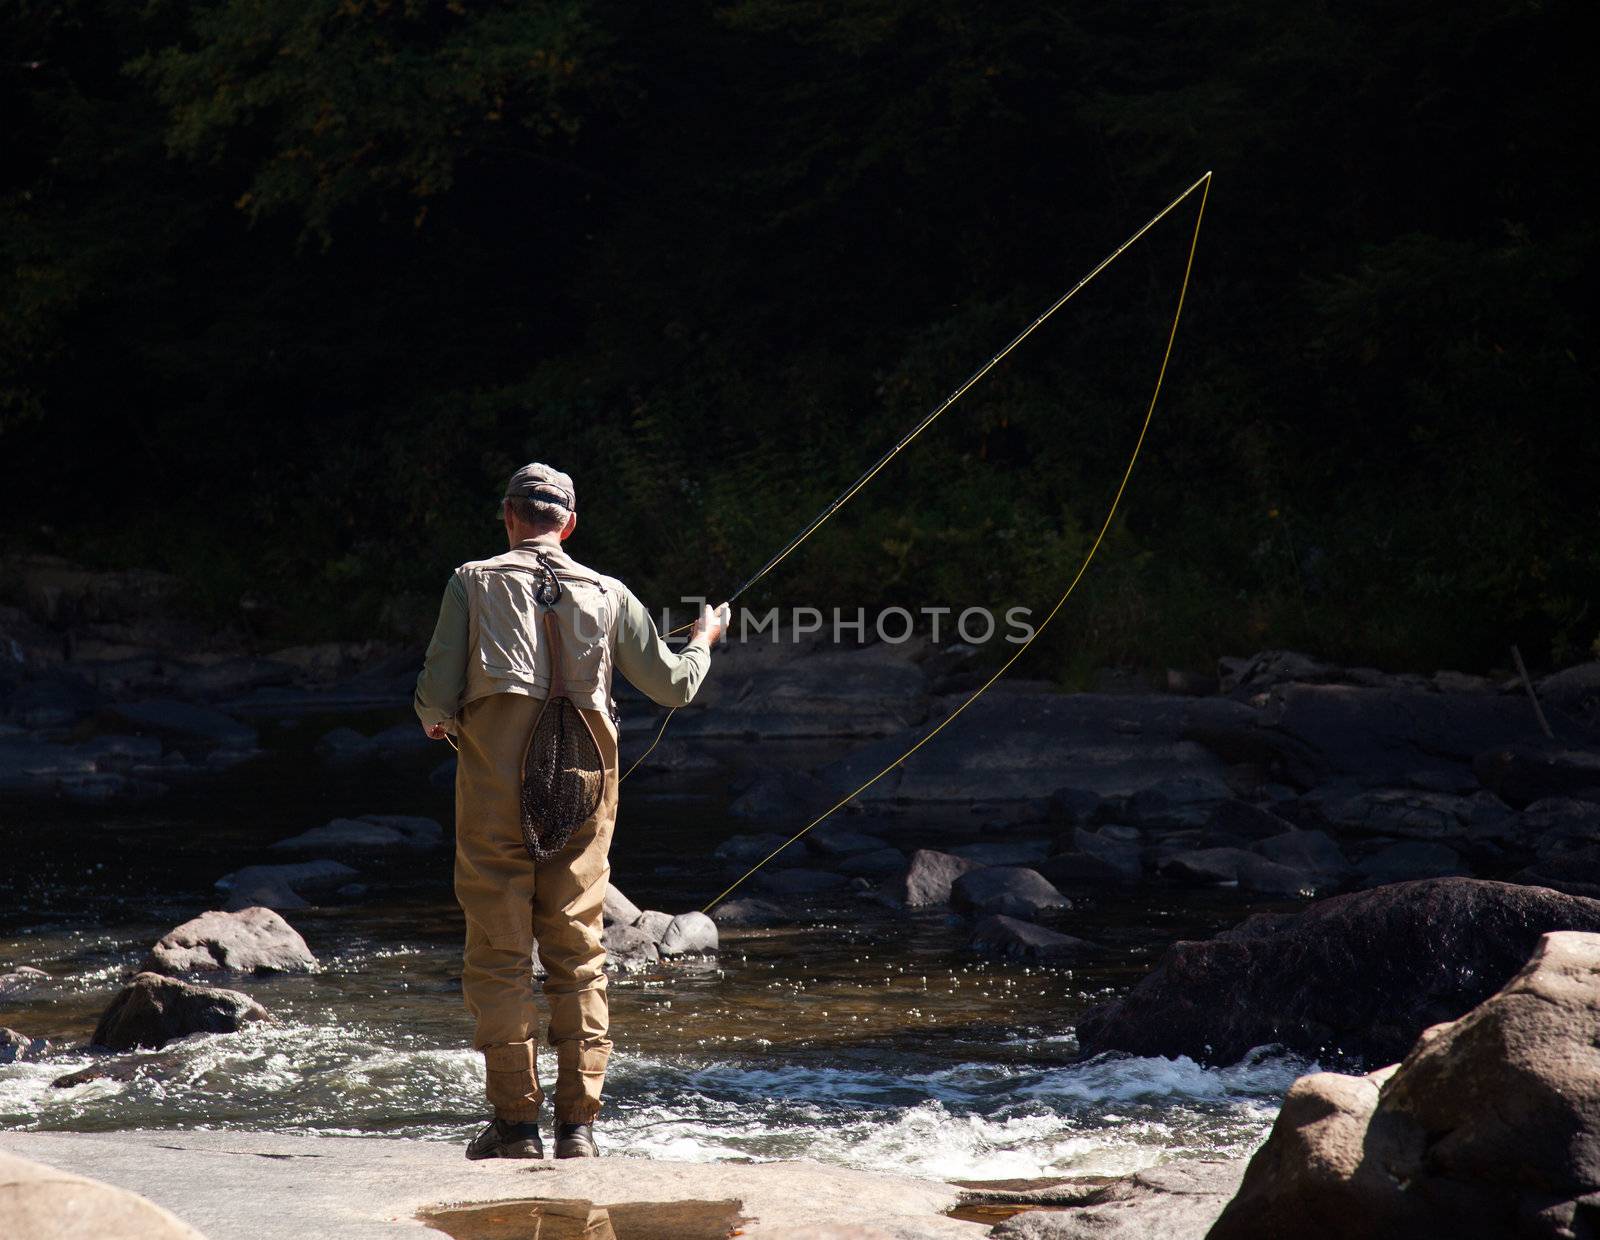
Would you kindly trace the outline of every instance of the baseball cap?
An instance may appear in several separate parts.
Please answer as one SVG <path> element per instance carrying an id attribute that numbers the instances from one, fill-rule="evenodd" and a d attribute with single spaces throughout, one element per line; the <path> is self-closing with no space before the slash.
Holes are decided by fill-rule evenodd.
<path id="1" fill-rule="evenodd" d="M 505 498 L 525 498 L 556 504 L 575 512 L 575 488 L 570 476 L 545 464 L 534 462 L 521 467 L 513 474 L 508 482 L 505 493 Z"/>

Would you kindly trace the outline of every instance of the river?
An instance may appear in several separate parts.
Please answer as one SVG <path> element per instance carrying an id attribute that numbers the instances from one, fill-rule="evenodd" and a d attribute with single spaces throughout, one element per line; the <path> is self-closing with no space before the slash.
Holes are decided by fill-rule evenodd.
<path id="1" fill-rule="evenodd" d="M 692 1160 L 804 1158 L 946 1179 L 1003 1179 L 1129 1171 L 1173 1156 L 1245 1152 L 1262 1138 L 1286 1086 L 1312 1064 L 1266 1048 L 1231 1068 L 1122 1056 L 1075 1063 L 1074 1019 L 1091 1003 L 1128 986 L 1168 942 L 1228 926 L 1262 905 L 1223 893 L 1147 889 L 1072 891 L 1075 907 L 1064 929 L 1115 949 L 1105 966 L 1068 970 L 989 960 L 969 953 L 962 923 L 944 913 L 900 914 L 853 894 L 822 907 L 806 923 L 770 930 L 723 930 L 721 955 L 612 979 L 614 1057 L 599 1138 L 613 1152 Z M 447 851 L 359 862 L 367 892 L 337 906 L 286 913 L 323 962 L 320 973 L 224 980 L 253 995 L 277 1018 L 235 1034 L 195 1037 L 145 1056 L 107 1058 L 84 1049 L 99 1013 L 163 932 L 217 902 L 212 881 L 233 868 L 283 859 L 265 846 L 338 816 L 421 812 L 450 823 L 450 794 L 427 778 L 439 752 L 390 763 L 332 766 L 315 756 L 313 740 L 340 719 L 305 717 L 265 725 L 262 757 L 138 807 L 0 805 L 0 832 L 13 843 L 0 915 L 0 966 L 36 965 L 52 977 L 33 992 L 0 1000 L 0 1022 L 56 1044 L 46 1060 L 0 1066 L 0 1128 L 63 1130 L 203 1128 L 464 1140 L 482 1119 L 482 1073 L 459 992 L 461 919 L 450 892 Z M 789 826 L 731 821 L 724 788 L 628 784 L 613 850 L 614 882 L 638 904 L 676 912 L 699 906 L 723 885 L 708 853 L 732 833 Z M 97 1065 L 108 1073 L 69 1088 L 51 1085 L 62 1075 Z"/>

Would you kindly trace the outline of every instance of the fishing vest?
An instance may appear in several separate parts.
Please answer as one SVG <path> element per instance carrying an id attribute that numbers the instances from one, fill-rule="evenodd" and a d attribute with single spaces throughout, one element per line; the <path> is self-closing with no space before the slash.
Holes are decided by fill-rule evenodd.
<path id="1" fill-rule="evenodd" d="M 537 698 L 547 698 L 550 684 L 550 657 L 536 594 L 542 576 L 539 555 L 552 565 L 563 588 L 553 609 L 559 633 L 564 693 L 578 707 L 612 715 L 613 635 L 622 604 L 622 583 L 577 564 L 554 543 L 526 543 L 499 556 L 462 565 L 455 572 L 465 588 L 469 618 L 466 684 L 461 705 L 497 693 L 516 693 Z"/>

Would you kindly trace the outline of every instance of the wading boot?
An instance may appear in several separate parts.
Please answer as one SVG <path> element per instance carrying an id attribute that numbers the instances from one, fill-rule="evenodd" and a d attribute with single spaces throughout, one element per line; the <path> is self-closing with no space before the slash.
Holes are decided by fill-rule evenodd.
<path id="1" fill-rule="evenodd" d="M 557 1122 L 555 1128 L 555 1155 L 557 1159 L 571 1158 L 598 1157 L 599 1151 L 593 1137 L 591 1123 Z"/>
<path id="2" fill-rule="evenodd" d="M 468 1160 L 496 1158 L 542 1159 L 544 1154 L 537 1122 L 511 1122 L 495 1118 L 470 1143 L 465 1154 Z"/>

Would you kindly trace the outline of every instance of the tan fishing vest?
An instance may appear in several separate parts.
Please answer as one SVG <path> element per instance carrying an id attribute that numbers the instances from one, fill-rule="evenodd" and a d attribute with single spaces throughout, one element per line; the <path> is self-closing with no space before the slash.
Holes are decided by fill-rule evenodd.
<path id="1" fill-rule="evenodd" d="M 534 596 L 540 580 L 539 553 L 552 564 L 564 590 L 553 610 L 559 627 L 565 693 L 577 707 L 613 714 L 611 687 L 613 668 L 613 635 L 622 604 L 622 583 L 579 565 L 554 544 L 529 542 L 496 557 L 463 565 L 455 571 L 465 588 L 469 611 L 466 687 L 462 704 L 497 693 L 516 693 L 538 698 L 548 697 L 550 678 L 548 643 L 542 639 L 542 611 Z"/>

